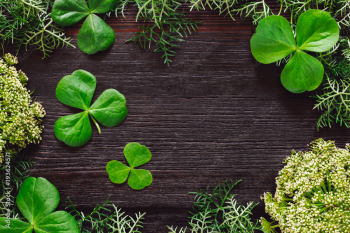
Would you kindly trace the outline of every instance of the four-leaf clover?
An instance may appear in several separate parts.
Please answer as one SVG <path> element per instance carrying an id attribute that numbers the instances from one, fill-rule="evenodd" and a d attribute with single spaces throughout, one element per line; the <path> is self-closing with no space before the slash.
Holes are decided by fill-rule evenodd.
<path id="1" fill-rule="evenodd" d="M 309 10 L 300 15 L 297 23 L 296 32 L 297 41 L 295 41 L 293 31 L 288 21 L 283 16 L 270 16 L 260 21 L 255 33 L 250 41 L 252 54 L 260 62 L 266 64 L 272 63 L 278 61 L 295 52 L 291 59 L 286 65 L 281 75 L 281 81 L 284 87 L 291 92 L 296 93 L 315 90 L 321 84 L 324 74 L 324 68 L 320 61 L 303 51 L 320 52 L 324 52 L 332 48 L 337 42 L 339 38 L 339 28 L 336 22 L 328 12 L 320 10 Z"/>
<path id="2" fill-rule="evenodd" d="M 128 185 L 133 189 L 139 190 L 144 188 L 152 183 L 152 174 L 148 170 L 140 169 L 136 169 L 134 168 L 140 166 L 150 161 L 151 157 L 152 157 L 151 153 L 147 147 L 133 142 L 126 145 L 124 149 L 124 154 L 127 161 L 130 167 L 129 167 L 118 161 L 114 160 L 110 161 L 106 166 L 106 170 L 109 175 L 110 180 L 114 183 L 120 184 L 125 182 L 128 178 Z"/>
<path id="3" fill-rule="evenodd" d="M 85 18 L 86 18 L 78 34 L 78 46 L 84 53 L 93 54 L 97 52 L 106 50 L 113 45 L 115 38 L 115 34 L 112 28 L 98 16 L 94 14 L 105 13 L 113 9 L 119 1 L 117 0 L 88 0 L 89 7 L 85 0 L 55 0 L 51 15 L 54 22 L 62 26 L 70 26 Z"/>
<path id="4" fill-rule="evenodd" d="M 56 90 L 56 96 L 59 101 L 67 105 L 84 110 L 83 112 L 62 117 L 57 120 L 54 127 L 55 134 L 58 139 L 68 145 L 74 147 L 78 147 L 87 143 L 90 139 L 92 135 L 92 132 L 89 115 L 98 129 L 99 133 L 101 132 L 97 121 L 107 127 L 113 127 L 118 125 L 125 119 L 127 114 L 126 101 L 125 97 L 121 93 L 114 89 L 108 89 L 103 92 L 94 103 L 90 106 L 96 86 L 96 78 L 89 72 L 82 70 L 78 70 L 69 75 L 63 77 L 58 84 Z"/>
<path id="5" fill-rule="evenodd" d="M 7 219 L 7 217 L 0 217 L 0 232 L 12 233 L 16 233 L 20 232 L 25 233 L 30 233 L 34 231 L 37 233 L 55 233 L 59 232 L 70 233 L 80 233 L 79 227 L 74 217 L 65 211 L 59 211 L 53 212 L 59 204 L 60 198 L 59 194 L 55 186 L 50 183 L 49 181 L 44 178 L 38 178 L 30 177 L 25 180 L 20 189 L 16 199 L 17 207 L 28 222 L 25 222 L 19 219 Z"/>

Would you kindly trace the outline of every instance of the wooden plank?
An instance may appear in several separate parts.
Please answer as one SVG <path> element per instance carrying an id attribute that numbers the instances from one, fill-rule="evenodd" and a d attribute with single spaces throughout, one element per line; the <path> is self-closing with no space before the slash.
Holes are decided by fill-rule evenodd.
<path id="1" fill-rule="evenodd" d="M 254 31 L 253 26 L 240 20 L 234 21 L 227 17 L 218 16 L 215 11 L 191 12 L 189 17 L 203 22 L 198 31 L 181 43 L 170 67 L 164 65 L 160 55 L 123 42 L 131 37 L 139 24 L 134 22 L 135 9 L 124 19 L 107 19 L 116 32 L 117 38 L 113 47 L 107 51 L 90 56 L 84 54 L 78 49 L 58 49 L 53 52 L 50 59 L 42 60 L 39 52 L 28 53 L 20 67 L 29 77 L 29 89 L 34 90 L 38 101 L 42 102 L 47 112 L 41 145 L 29 146 L 27 152 L 36 163 L 29 175 L 45 177 L 57 187 L 61 196 L 60 209 L 66 207 L 64 202 L 68 196 L 81 210 L 91 210 L 96 203 L 101 203 L 110 195 L 114 204 L 123 208 L 129 213 L 147 212 L 144 232 L 166 232 L 166 225 L 186 225 L 193 198 L 188 192 L 212 186 L 229 179 L 243 179 L 235 191 L 240 202 L 259 201 L 264 192 L 274 192 L 276 175 L 283 166 L 282 162 L 293 150 L 305 150 L 308 143 L 320 137 L 336 140 L 337 145 L 342 147 L 349 141 L 348 130 L 337 126 L 316 131 L 316 122 L 321 112 L 312 109 L 315 101 L 309 97 L 310 93 L 295 95 L 283 89 L 279 79 L 281 68 L 274 65 L 259 65 L 251 55 L 249 41 Z M 94 100 L 107 88 L 115 88 L 126 96 L 129 113 L 124 123 L 114 128 L 103 128 L 100 136 L 94 126 L 92 141 L 80 148 L 71 148 L 56 140 L 53 130 L 55 122 L 59 117 L 79 111 L 59 103 L 55 96 L 55 88 L 60 78 L 78 69 L 83 69 L 95 74 L 98 82 Z M 106 163 L 114 159 L 125 161 L 122 150 L 128 142 L 138 142 L 145 145 L 152 151 L 153 159 L 143 167 L 152 171 L 154 180 L 151 186 L 141 191 L 131 190 L 127 184 L 117 185 L 111 183 L 105 170 Z M 67 34 L 73 37 L 75 46 L 79 25 L 67 29 Z M 264 215 L 264 207 L 261 203 L 254 211 L 254 219 Z"/>

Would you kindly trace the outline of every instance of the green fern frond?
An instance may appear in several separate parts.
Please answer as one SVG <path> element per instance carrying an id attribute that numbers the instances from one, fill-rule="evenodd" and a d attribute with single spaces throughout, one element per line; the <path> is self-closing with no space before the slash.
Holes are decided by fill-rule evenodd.
<path id="1" fill-rule="evenodd" d="M 169 231 L 168 233 L 186 233 L 187 227 L 183 228 L 181 228 L 178 230 L 176 226 L 175 228 L 172 226 L 167 226 L 167 227 Z"/>
<path id="2" fill-rule="evenodd" d="M 71 43 L 71 39 L 65 36 L 62 28 L 53 23 L 50 14 L 53 3 L 53 1 L 47 0 L 0 0 L 0 41 L 14 44 L 18 51 L 24 46 L 26 50 L 31 45 L 36 49 L 41 51 L 44 55 L 43 58 L 49 57 L 48 53 L 49 53 L 54 49 L 61 47 L 65 47 L 69 46 L 74 47 Z"/>
<path id="3" fill-rule="evenodd" d="M 197 29 L 200 22 L 189 20 L 185 18 L 184 11 L 180 12 L 176 9 L 181 5 L 177 4 L 172 8 L 167 9 L 169 12 L 163 14 L 162 18 L 157 18 L 155 19 L 153 15 L 146 15 L 145 21 L 152 21 L 157 20 L 158 23 L 151 26 L 150 25 L 144 26 L 140 26 L 141 31 L 136 33 L 132 38 L 126 41 L 127 42 L 133 41 L 135 44 L 139 44 L 143 48 L 151 48 L 152 43 L 155 43 L 156 48 L 155 48 L 154 52 L 163 53 L 162 58 L 164 59 L 164 63 L 168 65 L 172 62 L 171 57 L 174 57 L 176 52 L 174 50 L 175 47 L 179 46 L 176 42 L 184 41 L 183 38 L 189 35 Z"/>
<path id="4" fill-rule="evenodd" d="M 146 213 L 139 213 L 135 215 L 135 218 L 125 214 L 122 210 L 110 202 L 108 197 L 106 201 L 101 204 L 96 204 L 94 210 L 89 214 L 85 216 L 83 212 L 79 212 L 76 208 L 72 201 L 68 198 L 67 204 L 68 202 L 69 206 L 65 208 L 70 210 L 70 214 L 77 220 L 81 233 L 90 233 L 94 232 L 99 233 L 109 232 L 114 233 L 114 232 L 121 233 L 141 233 L 140 229 L 143 228 L 143 220 Z M 88 227 L 85 226 L 88 225 Z"/>
<path id="5" fill-rule="evenodd" d="M 257 230 L 261 230 L 258 220 L 254 225 L 250 217 L 252 209 L 258 204 L 250 201 L 246 206 L 238 204 L 235 198 L 235 194 L 231 194 L 233 189 L 241 180 L 235 182 L 231 181 L 220 184 L 212 189 L 208 186 L 206 190 L 196 190 L 196 192 L 189 193 L 195 195 L 192 209 L 189 224 L 191 233 L 203 232 L 208 233 L 225 233 L 238 232 L 253 233 Z M 167 228 L 172 231 L 169 233 L 176 233 L 177 228 L 169 227 Z M 185 232 L 183 228 L 181 228 L 179 233 Z"/>
<path id="6" fill-rule="evenodd" d="M 26 51 L 28 46 L 28 45 L 32 45 L 36 46 L 36 49 L 42 52 L 45 58 L 49 57 L 49 53 L 54 49 L 61 47 L 63 48 L 70 46 L 74 48 L 76 47 L 70 43 L 71 39 L 66 37 L 63 29 L 59 28 L 53 24 L 53 20 L 49 17 L 51 15 L 41 14 L 37 16 L 41 21 L 36 31 L 30 31 L 26 32 L 27 41 L 24 43 Z"/>
<path id="7" fill-rule="evenodd" d="M 257 25 L 259 21 L 271 15 L 273 15 L 273 13 L 269 6 L 266 4 L 265 0 L 260 0 L 262 1 L 254 1 L 243 4 L 238 5 L 236 8 L 231 10 L 231 12 L 236 14 L 245 19 L 251 19 L 254 25 Z"/>
<path id="8" fill-rule="evenodd" d="M 348 60 L 350 56 L 349 43 L 348 39 L 341 38 L 336 48 L 325 55 L 321 54 L 318 57 L 320 61 L 324 64 L 325 70 L 325 76 L 322 90 L 314 96 L 317 102 L 314 107 L 314 108 L 325 112 L 320 117 L 317 123 L 317 129 L 328 126 L 330 128 L 332 123 L 338 123 L 349 128 L 350 124 L 350 82 L 349 78 L 350 72 L 350 61 Z"/>
<path id="9" fill-rule="evenodd" d="M 204 0 L 206 1 L 200 0 L 190 0 L 190 9 L 201 10 L 205 10 L 206 6 L 212 10 L 218 10 L 220 15 L 229 16 L 233 20 L 235 20 L 233 15 L 237 15 L 244 19 L 251 19 L 255 25 L 262 19 L 267 17 L 273 14 L 270 8 L 266 3 L 265 0 L 254 1 L 244 0 Z"/>

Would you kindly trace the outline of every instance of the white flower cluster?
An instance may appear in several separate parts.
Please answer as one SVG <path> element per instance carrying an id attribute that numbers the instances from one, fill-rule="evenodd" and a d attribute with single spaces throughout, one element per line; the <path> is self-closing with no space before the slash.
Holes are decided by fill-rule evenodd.
<path id="1" fill-rule="evenodd" d="M 45 115 L 45 112 L 41 104 L 32 101 L 30 94 L 26 88 L 24 87 L 28 79 L 22 71 L 17 71 L 13 65 L 18 63 L 17 58 L 10 54 L 6 54 L 3 59 L 0 59 L 0 165 L 3 160 L 3 155 L 5 151 L 18 151 L 26 147 L 27 144 L 32 143 L 39 143 L 41 139 L 41 134 L 43 126 L 41 125 L 42 119 Z"/>
<path id="2" fill-rule="evenodd" d="M 274 198 L 270 193 L 264 193 L 264 199 L 266 207 L 266 212 L 270 214 L 273 219 L 279 221 L 279 226 L 282 232 L 294 233 L 313 232 L 350 232 L 350 157 L 349 146 L 345 149 L 340 149 L 336 147 L 333 141 L 325 141 L 321 138 L 313 142 L 308 152 L 293 152 L 292 155 L 285 160 L 286 166 L 279 172 L 279 176 L 276 178 L 277 188 Z"/>

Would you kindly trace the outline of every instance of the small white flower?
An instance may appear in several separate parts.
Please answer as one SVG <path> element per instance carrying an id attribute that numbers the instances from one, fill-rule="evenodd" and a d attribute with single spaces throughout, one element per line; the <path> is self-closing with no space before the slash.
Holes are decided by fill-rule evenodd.
<path id="1" fill-rule="evenodd" d="M 265 193 L 264 197 L 266 212 L 269 213 L 274 220 L 278 221 L 282 232 L 294 233 L 305 232 L 350 232 L 349 226 L 350 220 L 350 155 L 349 148 L 345 149 L 340 149 L 336 147 L 333 141 L 325 141 L 321 138 L 312 143 L 310 150 L 304 153 L 300 152 L 293 152 L 292 155 L 285 160 L 286 165 L 280 172 L 276 180 L 277 184 L 277 189 L 274 197 L 269 193 Z"/>
<path id="2" fill-rule="evenodd" d="M 26 75 L 21 71 L 17 71 L 13 65 L 18 63 L 18 59 L 10 54 L 6 54 L 3 60 L 0 58 L 0 165 L 3 159 L 3 154 L 5 150 L 19 150 L 26 147 L 27 144 L 34 143 L 39 143 L 43 126 L 41 125 L 42 119 L 46 114 L 41 104 L 32 101 L 29 91 L 24 86 L 28 79 Z"/>

